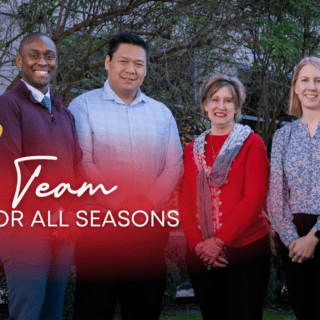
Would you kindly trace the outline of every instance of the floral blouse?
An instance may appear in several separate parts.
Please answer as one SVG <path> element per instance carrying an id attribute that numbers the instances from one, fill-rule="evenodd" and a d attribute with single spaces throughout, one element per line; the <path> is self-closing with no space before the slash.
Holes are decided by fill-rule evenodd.
<path id="1" fill-rule="evenodd" d="M 271 169 L 268 198 L 267 199 L 268 210 L 272 226 L 279 235 L 283 243 L 288 246 L 293 239 L 299 238 L 296 228 L 292 221 L 294 213 L 304 213 L 320 215 L 320 129 L 319 126 L 313 138 L 311 140 L 307 125 L 299 120 L 297 120 L 280 129 L 275 132 L 272 146 L 271 163 Z M 320 218 L 313 228 L 320 229 Z"/>

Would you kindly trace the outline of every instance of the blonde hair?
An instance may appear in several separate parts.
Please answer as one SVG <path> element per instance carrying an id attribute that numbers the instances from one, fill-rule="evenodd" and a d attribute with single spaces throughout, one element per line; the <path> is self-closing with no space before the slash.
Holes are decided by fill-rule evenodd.
<path id="1" fill-rule="evenodd" d="M 245 100 L 245 89 L 242 83 L 238 79 L 234 77 L 230 77 L 226 75 L 212 75 L 206 82 L 201 91 L 201 112 L 202 116 L 207 117 L 208 115 L 207 111 L 205 110 L 205 106 L 208 99 L 211 99 L 214 94 L 222 87 L 226 86 L 230 89 L 235 106 L 237 112 L 235 116 L 235 120 L 238 121 L 241 119 L 241 107 Z"/>
<path id="2" fill-rule="evenodd" d="M 312 65 L 316 67 L 320 70 L 320 59 L 316 57 L 304 57 L 297 66 L 293 76 L 292 81 L 290 95 L 289 114 L 297 116 L 302 115 L 302 110 L 301 103 L 299 99 L 297 94 L 295 92 L 295 88 L 298 77 L 301 70 L 305 65 Z"/>

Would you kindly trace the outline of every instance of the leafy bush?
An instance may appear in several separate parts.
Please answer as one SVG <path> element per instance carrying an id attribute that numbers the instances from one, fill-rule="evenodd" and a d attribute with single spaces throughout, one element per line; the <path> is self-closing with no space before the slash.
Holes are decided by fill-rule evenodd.
<path id="1" fill-rule="evenodd" d="M 278 282 L 277 276 L 277 272 L 276 270 L 274 258 L 272 256 L 271 262 L 271 266 L 269 282 L 267 290 L 265 299 L 264 306 L 267 307 L 271 305 L 277 300 L 277 296 L 276 292 L 277 288 L 277 280 Z"/>
<path id="2" fill-rule="evenodd" d="M 65 295 L 63 312 L 62 316 L 62 320 L 72 320 L 73 318 L 74 295 L 76 283 L 75 276 L 76 278 L 76 267 L 72 266 L 69 276 Z"/>
<path id="3" fill-rule="evenodd" d="M 180 244 L 172 242 L 171 244 L 169 239 L 169 243 L 166 249 L 166 259 L 168 270 L 167 282 L 167 286 L 165 294 L 163 301 L 163 305 L 167 306 L 173 304 L 176 299 L 176 294 L 178 289 L 189 289 L 192 287 L 187 271 L 184 259 L 184 255 Z"/>

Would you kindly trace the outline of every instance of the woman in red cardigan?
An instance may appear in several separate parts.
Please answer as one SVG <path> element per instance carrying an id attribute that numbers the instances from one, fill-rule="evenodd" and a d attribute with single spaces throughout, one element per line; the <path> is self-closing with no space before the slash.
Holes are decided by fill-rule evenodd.
<path id="1" fill-rule="evenodd" d="M 261 138 L 248 127 L 234 122 L 241 118 L 241 107 L 245 98 L 244 87 L 238 79 L 222 75 L 215 75 L 207 81 L 201 93 L 201 109 L 203 114 L 211 120 L 211 128 L 200 135 L 187 146 L 184 153 L 184 163 L 185 171 L 180 193 L 179 208 L 181 220 L 188 244 L 186 259 L 188 269 L 196 297 L 200 305 L 203 319 L 213 320 L 219 314 L 224 313 L 224 319 L 249 320 L 262 319 L 263 302 L 267 288 L 270 270 L 269 226 L 262 210 L 265 203 L 268 185 L 269 168 L 266 149 Z"/>

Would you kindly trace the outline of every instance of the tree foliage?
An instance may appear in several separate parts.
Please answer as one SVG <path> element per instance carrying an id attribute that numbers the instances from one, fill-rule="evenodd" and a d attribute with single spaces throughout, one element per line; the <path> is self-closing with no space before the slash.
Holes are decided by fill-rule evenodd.
<path id="1" fill-rule="evenodd" d="M 255 4 L 254 10 L 248 12 L 246 34 L 249 39 L 245 46 L 247 54 L 252 57 L 249 70 L 243 70 L 240 76 L 248 89 L 248 95 L 251 99 L 247 99 L 244 110 L 258 117 L 255 127 L 255 131 L 262 136 L 266 144 L 270 146 L 273 134 L 278 125 L 283 121 L 290 121 L 292 117 L 288 117 L 288 109 L 291 81 L 295 66 L 304 56 L 318 56 L 320 39 L 319 34 L 319 22 L 320 8 L 316 1 L 310 0 L 301 2 L 297 0 L 265 0 Z"/>
<path id="2" fill-rule="evenodd" d="M 3 20 L 0 29 L 0 83 L 8 90 L 15 86 L 21 75 L 18 69 L 13 67 L 18 46 L 23 36 L 33 31 L 41 31 L 49 34 L 57 46 L 59 57 L 59 69 L 52 85 L 54 91 L 62 95 L 66 105 L 75 97 L 85 91 L 101 87 L 107 77 L 104 64 L 108 42 L 114 34 L 125 31 L 133 32 L 143 37 L 151 47 L 151 58 L 147 77 L 142 88 L 146 94 L 164 102 L 173 112 L 178 124 L 181 135 L 187 139 L 201 132 L 208 126 L 208 122 L 200 116 L 198 93 L 203 82 L 211 73 L 226 73 L 238 76 L 244 83 L 247 88 L 247 99 L 243 110 L 245 114 L 257 117 L 258 121 L 249 123 L 268 145 L 277 126 L 277 121 L 290 120 L 286 110 L 288 103 L 290 81 L 295 64 L 304 56 L 318 54 L 319 7 L 316 0 L 299 1 L 295 0 L 158 0 L 94 0 L 90 1 L 78 0 L 37 0 L 7 1 L 1 0 L 0 5 Z"/>

